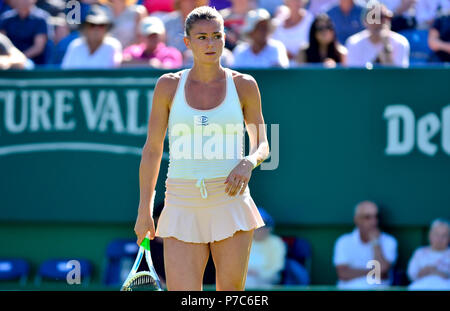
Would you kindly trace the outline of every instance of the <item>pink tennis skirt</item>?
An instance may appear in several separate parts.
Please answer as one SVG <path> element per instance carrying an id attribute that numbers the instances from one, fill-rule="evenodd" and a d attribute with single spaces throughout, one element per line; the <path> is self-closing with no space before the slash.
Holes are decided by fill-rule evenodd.
<path id="1" fill-rule="evenodd" d="M 232 197 L 225 193 L 226 184 L 224 184 L 226 177 L 199 180 L 166 178 L 165 204 L 158 221 L 155 235 L 161 237 L 173 237 L 185 242 L 198 243 L 208 243 L 225 239 L 232 236 L 236 232 L 241 230 L 247 231 L 261 227 L 265 224 L 251 196 L 248 185 L 243 194 Z"/>

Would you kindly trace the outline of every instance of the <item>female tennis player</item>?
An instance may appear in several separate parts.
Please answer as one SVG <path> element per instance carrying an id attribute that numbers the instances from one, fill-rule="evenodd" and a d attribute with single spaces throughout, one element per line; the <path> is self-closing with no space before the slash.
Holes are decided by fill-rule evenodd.
<path id="1" fill-rule="evenodd" d="M 193 52 L 194 62 L 192 68 L 162 75 L 156 84 L 149 122 L 147 139 L 144 146 L 140 166 L 140 200 L 135 229 L 138 245 L 149 232 L 151 238 L 162 237 L 164 241 L 164 258 L 167 290 L 202 290 L 203 276 L 210 252 L 216 269 L 216 290 L 244 290 L 249 255 L 254 229 L 265 225 L 251 196 L 248 185 L 253 169 L 268 157 L 269 149 L 262 113 L 259 89 L 253 77 L 222 67 L 220 61 L 225 42 L 224 23 L 220 14 L 214 8 L 203 6 L 195 9 L 186 17 L 184 43 Z M 169 130 L 169 167 L 166 181 L 165 204 L 155 231 L 150 202 L 158 177 L 167 126 Z M 244 121 L 249 135 L 250 154 L 243 158 Z"/>

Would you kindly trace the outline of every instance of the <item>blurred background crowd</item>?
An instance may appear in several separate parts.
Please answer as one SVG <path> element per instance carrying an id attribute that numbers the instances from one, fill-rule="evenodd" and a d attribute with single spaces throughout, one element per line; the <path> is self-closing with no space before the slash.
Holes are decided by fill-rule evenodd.
<path id="1" fill-rule="evenodd" d="M 49 67 L 67 69 L 136 67 L 147 67 L 169 69 L 189 67 L 193 60 L 183 41 L 184 32 L 183 27 L 187 14 L 197 6 L 208 5 L 216 7 L 225 19 L 226 47 L 222 59 L 223 65 L 228 67 L 263 68 L 274 67 L 289 68 L 303 66 L 322 66 L 326 67 L 347 66 L 365 67 L 380 65 L 407 67 L 414 65 L 442 64 L 450 61 L 450 0 L 379 0 L 375 6 L 374 0 L 78 0 L 0 0 L 0 69 Z"/>

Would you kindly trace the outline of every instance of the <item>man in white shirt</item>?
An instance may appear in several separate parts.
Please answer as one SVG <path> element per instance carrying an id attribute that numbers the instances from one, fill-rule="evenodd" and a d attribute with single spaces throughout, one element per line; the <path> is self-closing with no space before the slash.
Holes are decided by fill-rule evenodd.
<path id="1" fill-rule="evenodd" d="M 408 265 L 407 273 L 412 282 L 409 286 L 409 290 L 450 290 L 450 249 L 449 245 L 450 237 L 450 229 L 448 221 L 441 219 L 436 219 L 432 224 L 429 233 L 429 237 L 430 245 L 418 248 L 414 253 Z"/>
<path id="2" fill-rule="evenodd" d="M 238 68 L 261 68 L 278 67 L 285 68 L 289 67 L 289 61 L 286 48 L 280 41 L 269 38 L 272 26 L 270 14 L 264 9 L 258 9 L 249 11 L 246 17 L 244 25 L 242 29 L 243 34 L 249 38 L 249 42 L 244 42 L 237 45 L 233 51 L 234 59 L 233 67 Z"/>
<path id="3" fill-rule="evenodd" d="M 408 40 L 403 36 L 390 30 L 391 25 L 390 22 L 393 16 L 391 11 L 381 4 L 377 4 L 376 6 L 366 10 L 363 14 L 363 21 L 366 29 L 348 38 L 346 42 L 346 46 L 348 51 L 347 60 L 347 65 L 351 67 L 364 67 L 371 66 L 375 64 L 401 67 L 405 68 L 409 67 L 410 47 Z"/>
<path id="4" fill-rule="evenodd" d="M 120 41 L 107 35 L 108 30 L 112 27 L 112 22 L 109 16 L 101 6 L 97 5 L 93 5 L 90 11 L 87 15 L 82 27 L 82 36 L 76 39 L 71 42 L 63 59 L 61 67 L 64 69 L 87 69 L 94 68 L 98 69 L 102 68 L 106 69 L 119 67 L 122 61 L 122 47 Z"/>
<path id="5" fill-rule="evenodd" d="M 345 234 L 338 238 L 335 244 L 333 261 L 339 279 L 337 285 L 341 289 L 368 289 L 386 286 L 390 285 L 389 276 L 389 272 L 397 258 L 397 242 L 395 238 L 390 235 L 380 231 L 378 227 L 378 208 L 375 203 L 368 201 L 363 201 L 356 206 L 354 220 L 356 227 L 353 232 Z"/>

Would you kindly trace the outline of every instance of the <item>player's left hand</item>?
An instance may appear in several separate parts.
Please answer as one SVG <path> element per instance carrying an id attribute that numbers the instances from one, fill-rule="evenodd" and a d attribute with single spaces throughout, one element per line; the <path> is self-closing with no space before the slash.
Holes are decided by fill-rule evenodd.
<path id="1" fill-rule="evenodd" d="M 242 159 L 239 163 L 230 173 L 224 183 L 227 184 L 225 191 L 229 196 L 235 196 L 239 191 L 239 195 L 243 194 L 246 188 L 251 177 L 253 166 L 250 161 L 246 159 Z"/>

